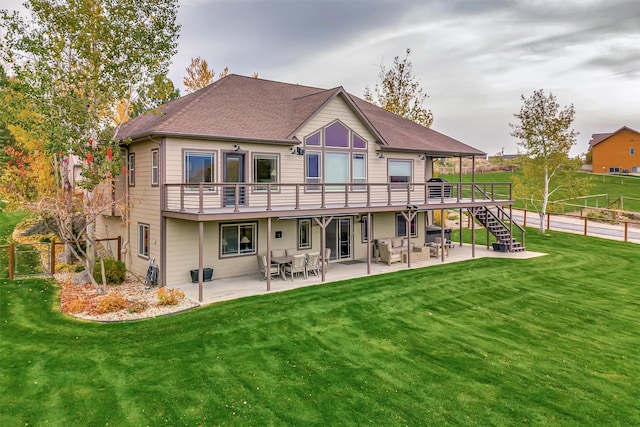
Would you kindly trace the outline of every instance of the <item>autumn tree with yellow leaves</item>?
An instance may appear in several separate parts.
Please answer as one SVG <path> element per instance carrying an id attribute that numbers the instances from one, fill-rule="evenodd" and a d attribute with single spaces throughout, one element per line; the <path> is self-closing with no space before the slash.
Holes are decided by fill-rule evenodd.
<path id="1" fill-rule="evenodd" d="M 83 261 L 88 272 L 93 270 L 95 250 L 93 232 L 98 212 L 114 207 L 95 203 L 101 197 L 94 191 L 101 185 L 108 185 L 123 167 L 120 154 L 119 124 L 113 125 L 115 111 L 123 100 L 126 114 L 138 95 L 154 84 L 158 76 L 166 76 L 171 58 L 176 52 L 179 27 L 176 21 L 178 0 L 141 0 L 134 2 L 115 2 L 103 0 L 25 0 L 26 13 L 0 11 L 0 25 L 3 29 L 0 53 L 2 63 L 10 64 L 7 102 L 9 106 L 3 120 L 9 125 L 19 127 L 29 138 L 42 144 L 42 154 L 53 168 L 56 194 L 52 197 L 44 196 L 38 202 L 41 211 L 47 211 L 56 216 L 61 238 L 67 243 L 83 239 L 87 241 L 86 252 L 74 254 Z M 73 230 L 69 220 L 78 214 L 86 218 L 84 230 Z M 81 167 L 81 180 L 72 183 L 76 163 Z"/>
<path id="2" fill-rule="evenodd" d="M 420 86 L 419 82 L 414 79 L 412 64 L 408 59 L 411 51 L 407 48 L 405 57 L 402 61 L 398 56 L 394 57 L 394 68 L 388 69 L 381 63 L 378 77 L 379 81 L 375 85 L 372 91 L 369 86 L 365 87 L 364 96 L 365 100 L 386 110 L 426 127 L 430 127 L 433 121 L 432 111 L 422 106 L 428 96 Z"/>

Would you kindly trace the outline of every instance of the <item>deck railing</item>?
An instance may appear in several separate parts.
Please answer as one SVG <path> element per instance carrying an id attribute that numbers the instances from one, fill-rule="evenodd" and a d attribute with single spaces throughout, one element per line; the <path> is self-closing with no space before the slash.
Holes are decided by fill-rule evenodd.
<path id="1" fill-rule="evenodd" d="M 373 206 L 440 205 L 466 202 L 511 200 L 512 191 L 510 183 L 441 183 L 327 183 L 321 184 L 299 183 L 295 184 L 235 183 L 166 184 L 163 210 L 171 211 L 205 213 L 223 209 L 238 212 L 249 209 L 284 210 L 324 209 L 333 207 L 360 208 Z"/>

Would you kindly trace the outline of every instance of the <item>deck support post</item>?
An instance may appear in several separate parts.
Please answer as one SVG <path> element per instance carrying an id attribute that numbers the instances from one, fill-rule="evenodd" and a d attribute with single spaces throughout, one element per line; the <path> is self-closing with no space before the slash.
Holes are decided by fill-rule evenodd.
<path id="1" fill-rule="evenodd" d="M 408 210 L 406 212 L 402 211 L 401 213 L 404 218 L 406 222 L 406 233 L 408 241 L 407 248 L 407 267 L 411 269 L 411 248 L 412 250 L 411 241 L 411 223 L 417 214 L 417 208 L 413 206 L 407 206 Z"/>
<path id="2" fill-rule="evenodd" d="M 321 277 L 321 281 L 325 283 L 325 262 L 328 262 L 325 257 L 326 253 L 325 249 L 326 235 L 326 228 L 333 218 L 333 215 L 328 217 L 314 217 L 314 219 L 321 228 L 321 269 L 322 273 Z"/>
<path id="3" fill-rule="evenodd" d="M 199 295 L 199 302 L 203 302 L 203 282 L 204 278 L 203 271 L 203 265 L 204 251 L 203 247 L 204 235 L 204 223 L 201 221 L 198 222 L 199 230 L 199 237 L 198 258 L 199 256 L 198 263 L 198 273 Z"/>
<path id="4" fill-rule="evenodd" d="M 266 280 L 267 282 L 267 291 L 271 291 L 271 240 L 272 218 L 268 216 L 267 221 L 267 238 L 266 249 L 267 253 L 266 258 L 266 264 L 265 268 L 267 268 Z"/>
<path id="5" fill-rule="evenodd" d="M 442 262 L 445 262 L 445 247 L 446 243 L 445 234 L 445 224 L 444 209 L 441 209 L 441 216 L 440 214 L 441 222 L 441 258 Z"/>
<path id="6" fill-rule="evenodd" d="M 476 211 L 477 210 L 473 209 L 470 211 L 471 215 L 471 222 L 472 242 L 472 258 L 475 258 L 475 244 L 476 240 L 475 235 L 475 215 Z"/>
<path id="7" fill-rule="evenodd" d="M 367 215 L 367 275 L 371 275 L 371 243 L 373 236 L 371 235 L 372 231 L 371 222 L 371 212 L 368 212 Z M 626 232 L 625 235 L 626 237 Z"/>

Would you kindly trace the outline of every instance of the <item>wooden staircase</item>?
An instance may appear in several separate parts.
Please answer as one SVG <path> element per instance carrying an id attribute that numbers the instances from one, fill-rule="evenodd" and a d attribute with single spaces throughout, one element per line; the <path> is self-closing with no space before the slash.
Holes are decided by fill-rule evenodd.
<path id="1" fill-rule="evenodd" d="M 478 207 L 468 208 L 468 211 L 497 239 L 494 245 L 494 249 L 500 248 L 504 251 L 515 252 L 525 251 L 524 242 L 524 229 L 510 219 L 509 215 L 501 207 L 495 207 L 496 213 L 488 207 Z M 513 231 L 518 231 L 522 237 L 522 242 L 518 241 L 513 235 Z M 512 223 L 514 228 L 511 231 L 509 226 L 504 221 L 500 219 L 502 217 L 508 222 Z"/>

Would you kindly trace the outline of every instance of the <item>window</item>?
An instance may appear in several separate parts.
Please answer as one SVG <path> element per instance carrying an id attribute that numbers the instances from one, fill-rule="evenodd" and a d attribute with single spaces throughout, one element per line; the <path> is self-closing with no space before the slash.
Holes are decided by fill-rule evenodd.
<path id="1" fill-rule="evenodd" d="M 366 142 L 363 138 L 359 137 L 357 134 L 353 133 L 353 148 L 360 149 L 364 149 L 367 147 Z"/>
<path id="2" fill-rule="evenodd" d="M 618 167 L 610 167 L 609 169 L 609 173 L 618 173 L 620 172 L 620 168 Z"/>
<path id="3" fill-rule="evenodd" d="M 630 147 L 629 150 L 629 155 L 635 155 L 635 149 L 634 147 Z"/>
<path id="4" fill-rule="evenodd" d="M 339 147 L 348 148 L 350 144 L 349 143 L 349 129 L 345 126 L 339 122 L 335 122 L 325 128 L 325 146 L 330 147 Z"/>
<path id="5" fill-rule="evenodd" d="M 390 183 L 406 183 L 411 182 L 412 178 L 412 161 L 408 160 L 388 160 L 388 178 Z"/>
<path id="6" fill-rule="evenodd" d="M 257 243 L 256 234 L 257 224 L 255 223 L 243 223 L 239 224 L 221 224 L 220 232 L 221 240 L 220 238 L 221 254 L 223 256 L 232 256 L 256 254 L 257 248 Z"/>
<path id="7" fill-rule="evenodd" d="M 150 228 L 148 224 L 138 223 L 138 255 L 145 258 L 149 258 L 149 243 L 150 241 L 149 236 Z"/>
<path id="8" fill-rule="evenodd" d="M 253 161 L 253 175 L 255 183 L 274 183 L 278 182 L 278 156 L 274 155 L 261 155 L 255 154 Z M 268 187 L 266 186 L 256 186 L 253 191 L 267 191 Z M 275 190 L 277 191 L 277 187 L 271 187 L 272 191 Z"/>
<path id="9" fill-rule="evenodd" d="M 363 214 L 359 222 L 361 223 L 361 229 L 362 243 L 366 243 L 368 240 L 368 227 L 367 216 Z M 373 216 L 371 216 L 371 223 L 372 235 L 373 233 Z"/>
<path id="10" fill-rule="evenodd" d="M 327 184 L 360 183 L 367 183 L 367 174 L 366 153 L 367 141 L 339 121 L 334 122 L 304 138 L 306 148 L 306 184 L 323 183 Z M 326 186 L 326 190 L 345 191 L 345 186 L 341 185 Z M 352 186 L 350 190 L 365 190 L 365 186 Z M 307 186 L 306 190 L 319 190 L 321 186 Z M 309 151 L 309 147 L 313 147 L 313 151 Z"/>
<path id="11" fill-rule="evenodd" d="M 406 228 L 406 221 L 404 217 L 400 212 L 396 216 L 396 237 L 407 237 Z M 410 223 L 410 229 L 411 237 L 418 237 L 417 226 L 417 214 Z"/>
<path id="12" fill-rule="evenodd" d="M 367 183 L 367 177 L 366 154 L 354 153 L 352 159 L 352 183 Z M 366 187 L 362 186 L 353 186 L 352 189 L 355 190 L 366 190 Z"/>
<path id="13" fill-rule="evenodd" d="M 306 162 L 305 169 L 306 167 L 305 175 L 306 173 L 305 182 L 312 184 L 317 184 L 321 183 L 322 176 L 321 173 L 321 152 L 306 151 L 305 156 Z M 307 186 L 306 189 L 309 190 L 318 190 L 321 188 L 317 186 Z"/>
<path id="14" fill-rule="evenodd" d="M 312 247 L 311 238 L 312 229 L 311 224 L 311 219 L 298 219 L 298 249 L 309 249 Z"/>
<path id="15" fill-rule="evenodd" d="M 151 185 L 156 187 L 159 183 L 159 153 L 157 149 L 151 151 Z"/>
<path id="16" fill-rule="evenodd" d="M 349 182 L 349 154 L 347 153 L 325 152 L 325 183 L 345 183 Z M 344 191 L 344 186 L 327 186 L 326 190 L 335 190 Z"/>
<path id="17" fill-rule="evenodd" d="M 211 183 L 215 182 L 215 153 L 209 152 L 185 152 L 185 182 L 194 184 L 205 183 Z M 213 188 L 209 186 L 208 190 L 213 190 Z"/>
<path id="18" fill-rule="evenodd" d="M 310 146 L 319 146 L 321 145 L 321 141 L 320 139 L 321 135 L 321 131 L 317 131 L 317 132 L 305 138 L 305 145 Z"/>
<path id="19" fill-rule="evenodd" d="M 135 155 L 136 154 L 132 153 L 128 155 L 128 180 L 129 186 L 135 186 Z"/>

